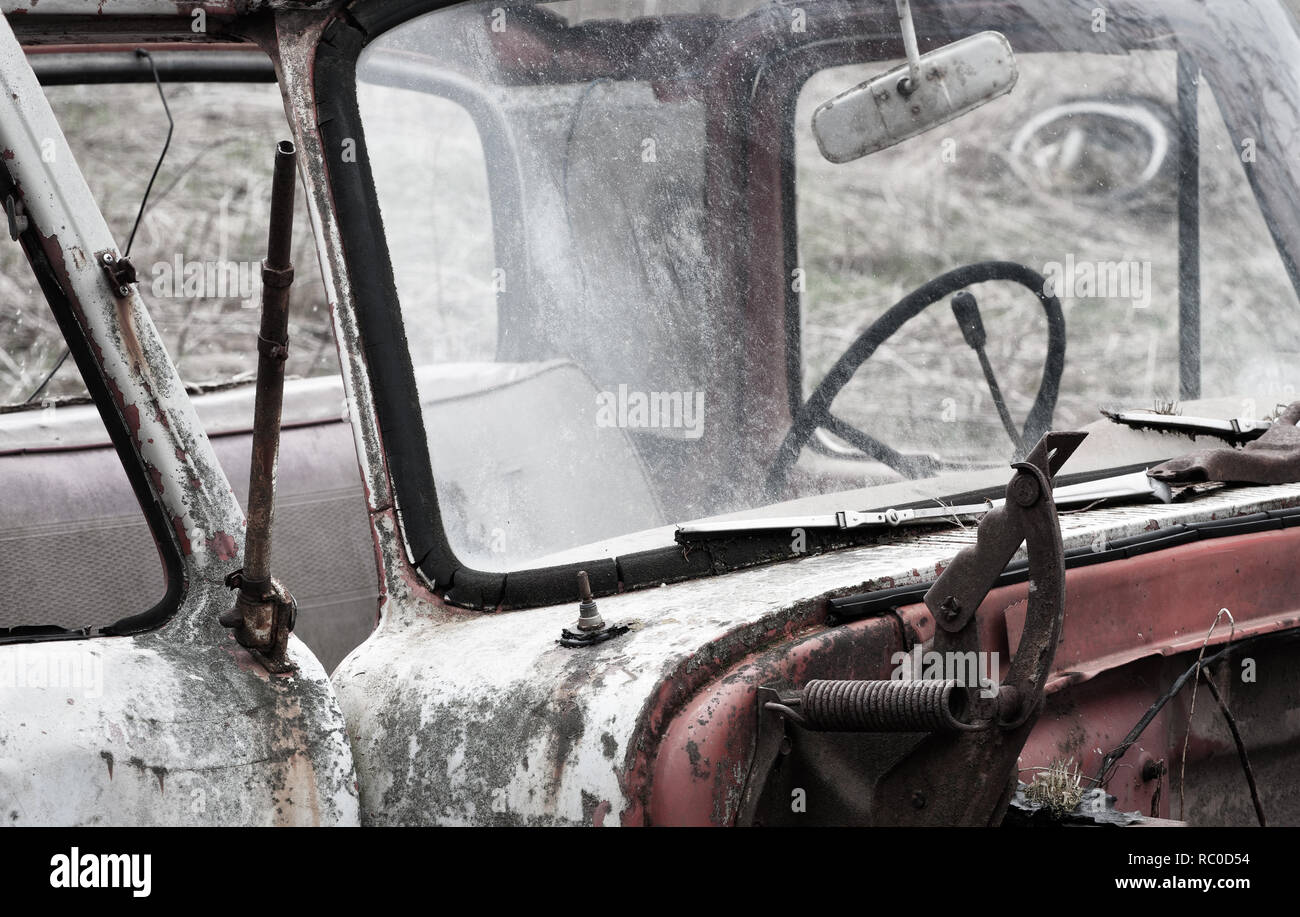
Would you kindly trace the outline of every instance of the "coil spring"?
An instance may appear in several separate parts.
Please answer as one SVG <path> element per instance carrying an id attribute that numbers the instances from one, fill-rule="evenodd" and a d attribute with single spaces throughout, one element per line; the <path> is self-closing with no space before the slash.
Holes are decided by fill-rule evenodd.
<path id="1" fill-rule="evenodd" d="M 807 728 L 823 731 L 909 732 L 956 731 L 967 727 L 959 720 L 960 707 L 965 698 L 956 681 L 922 680 L 913 681 L 893 680 L 812 680 L 803 689 L 800 711 L 806 720 Z"/>

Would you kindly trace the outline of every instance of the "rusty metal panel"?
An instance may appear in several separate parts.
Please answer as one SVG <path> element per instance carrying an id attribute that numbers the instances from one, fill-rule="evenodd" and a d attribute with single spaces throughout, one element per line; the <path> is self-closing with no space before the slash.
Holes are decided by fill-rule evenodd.
<path id="1" fill-rule="evenodd" d="M 808 666 L 819 636 L 804 649 L 788 651 L 782 644 L 825 621 L 825 599 L 852 592 L 931 582 L 974 536 L 972 530 L 926 535 L 600 599 L 601 615 L 612 624 L 633 624 L 631 632 L 593 647 L 566 650 L 556 641 L 577 614 L 574 605 L 484 615 L 441 608 L 409 591 L 388 594 L 379 629 L 344 661 L 332 677 L 350 730 L 361 786 L 363 823 L 523 823 L 628 824 L 701 819 L 670 803 L 683 781 L 707 783 L 700 793 L 724 792 L 719 785 L 744 780 L 744 741 L 753 707 L 739 709 L 730 673 L 758 652 L 768 675 L 779 670 L 823 677 L 878 677 L 889 654 L 850 664 L 842 673 Z M 1061 517 L 1065 547 L 1078 547 L 1197 519 L 1220 518 L 1300 501 L 1300 487 L 1286 485 L 1206 496 L 1194 504 L 1134 506 Z M 904 647 L 893 623 L 858 640 L 859 653 L 890 653 Z M 707 745 L 678 718 L 696 715 L 739 732 Z M 398 552 L 391 514 L 374 516 L 385 550 Z M 738 784 L 717 805 L 718 821 L 733 817 Z M 703 693 L 717 690 L 732 701 L 696 703 Z M 934 626 L 930 622 L 909 622 L 912 631 Z M 849 658 L 831 649 L 831 662 Z"/>
<path id="2" fill-rule="evenodd" d="M 1047 689 L 1047 705 L 1027 741 L 1019 763 L 1022 780 L 1057 759 L 1072 758 L 1084 774 L 1094 774 L 1104 752 L 1116 747 L 1189 656 L 1198 650 L 1220 604 L 1231 606 L 1238 624 L 1217 630 L 1209 645 L 1300 627 L 1300 571 L 1287 561 L 1300 545 L 1300 530 L 1289 529 L 1189 545 L 1067 572 L 1066 623 Z M 734 824 L 753 753 L 757 723 L 755 693 L 760 685 L 780 680 L 800 685 L 813 678 L 889 678 L 893 654 L 931 639 L 936 627 L 933 614 L 920 602 L 889 614 L 827 629 L 817 628 L 741 659 L 671 713 L 654 750 L 648 784 L 648 820 L 657 824 Z M 1185 703 L 1165 707 L 1123 758 L 1107 786 L 1121 811 L 1151 812 L 1157 784 L 1149 767 L 1181 747 L 1187 716 Z M 1006 657 L 1015 651 L 1027 603 L 1027 584 L 995 588 L 980 610 L 981 641 Z M 1244 683 L 1232 686 L 1238 702 L 1262 705 L 1255 718 L 1278 723 L 1295 719 L 1294 694 Z M 1230 742 L 1222 736 L 1196 744 L 1189 763 L 1220 755 L 1236 788 L 1214 799 L 1211 811 L 1248 805 Z M 1204 734 L 1219 716 L 1208 702 L 1199 709 L 1193 735 Z M 1290 740 L 1294 729 L 1277 727 L 1256 740 L 1271 748 Z M 1269 798 L 1291 797 L 1286 780 L 1274 780 Z M 1155 814 L 1170 815 L 1168 783 L 1161 808 Z M 1189 792 L 1208 798 L 1189 775 Z M 1291 668 L 1280 660 L 1271 669 L 1275 674 Z M 1181 653 L 1178 665 L 1166 658 Z M 1198 606 L 1188 596 L 1204 596 Z"/>

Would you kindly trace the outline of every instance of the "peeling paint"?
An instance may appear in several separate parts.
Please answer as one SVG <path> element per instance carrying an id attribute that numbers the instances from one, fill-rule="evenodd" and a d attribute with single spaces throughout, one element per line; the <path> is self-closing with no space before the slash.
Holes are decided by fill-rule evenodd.
<path id="1" fill-rule="evenodd" d="M 592 824 L 594 799 L 611 803 L 603 824 L 642 824 L 652 821 L 655 769 L 670 727 L 687 711 L 706 722 L 720 710 L 689 706 L 742 661 L 771 650 L 773 662 L 789 657 L 791 641 L 817 639 L 828 597 L 893 585 L 924 585 L 935 577 L 918 575 L 944 567 L 974 532 L 942 532 L 604 598 L 600 610 L 607 621 L 640 620 L 641 628 L 603 644 L 574 652 L 555 645 L 559 629 L 570 624 L 576 609 L 565 606 L 473 615 L 434 606 L 409 596 L 389 595 L 378 630 L 340 665 L 333 677 L 352 743 L 361 786 L 362 821 L 369 824 Z M 1136 534 L 1154 517 L 1162 528 L 1230 512 L 1240 514 L 1300 504 L 1300 485 L 1219 492 L 1192 503 L 1118 508 L 1062 517 L 1065 545 L 1072 548 Z M 747 755 L 737 748 L 714 750 L 696 738 L 698 758 L 684 765 L 711 789 L 711 818 L 726 823 L 738 806 Z M 884 649 L 906 647 L 932 625 L 889 616 L 873 622 L 884 629 L 877 647 L 860 665 L 877 667 L 889 661 Z M 387 518 L 385 538 L 396 537 Z M 803 677 L 798 665 L 785 674 Z"/>
<path id="2" fill-rule="evenodd" d="M 292 677 L 270 678 L 233 641 L 216 619 L 233 602 L 223 578 L 239 565 L 244 516 L 137 290 L 118 300 L 99 269 L 84 253 L 117 249 L 9 23 L 0 19 L 0 142 L 9 152 L 6 162 L 42 248 L 59 280 L 148 479 L 154 501 L 171 524 L 183 561 L 181 602 L 167 622 L 147 633 L 40 644 L 83 654 L 102 671 L 102 685 L 74 697 L 65 686 L 0 686 L 0 807 L 10 823 L 48 825 L 115 824 L 355 824 L 359 818 L 357 782 L 342 716 L 324 670 L 299 640 L 290 640 L 290 654 L 299 671 Z M 0 644 L 0 657 L 30 652 L 28 644 Z M 61 0 L 43 0 L 41 14 L 68 8 Z M 104 10 L 124 11 L 133 4 L 109 0 Z M 38 138 L 54 145 L 54 156 L 44 156 Z M 162 10 L 159 4 L 135 3 L 135 9 Z"/>

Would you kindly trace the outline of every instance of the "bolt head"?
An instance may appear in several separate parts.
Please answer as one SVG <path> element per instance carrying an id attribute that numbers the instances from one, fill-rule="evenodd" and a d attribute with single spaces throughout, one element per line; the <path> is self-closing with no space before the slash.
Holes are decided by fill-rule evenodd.
<path id="1" fill-rule="evenodd" d="M 1032 507 L 1039 499 L 1041 495 L 1041 489 L 1037 480 L 1028 474 L 1021 472 L 1013 479 L 1010 490 L 1012 499 L 1020 506 L 1024 508 Z"/>
<path id="2" fill-rule="evenodd" d="M 912 807 L 918 810 L 924 809 L 927 803 L 925 795 L 922 791 L 918 790 L 912 792 L 911 801 Z"/>

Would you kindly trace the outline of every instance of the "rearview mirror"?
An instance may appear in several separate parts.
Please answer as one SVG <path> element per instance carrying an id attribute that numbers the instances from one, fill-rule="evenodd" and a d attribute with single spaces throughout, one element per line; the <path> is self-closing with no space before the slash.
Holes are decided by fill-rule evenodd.
<path id="1" fill-rule="evenodd" d="M 1018 78 L 1018 70 L 1009 41 L 1000 33 L 988 30 L 934 50 L 909 63 L 855 86 L 819 106 L 812 115 L 812 129 L 823 156 L 831 162 L 845 163 L 889 147 L 949 121 L 1011 91 Z"/>

